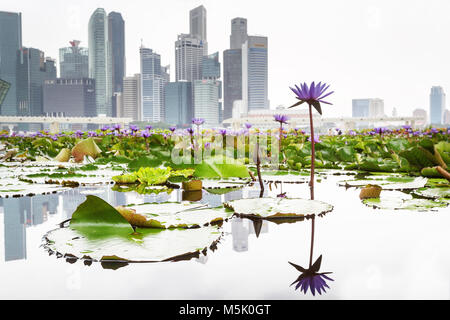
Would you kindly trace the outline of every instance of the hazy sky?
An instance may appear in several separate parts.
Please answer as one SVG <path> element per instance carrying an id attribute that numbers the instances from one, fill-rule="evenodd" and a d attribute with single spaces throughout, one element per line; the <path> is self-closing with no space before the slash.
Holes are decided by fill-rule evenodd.
<path id="1" fill-rule="evenodd" d="M 415 108 L 429 109 L 429 96 L 431 85 L 441 85 L 447 93 L 450 89 L 450 40 L 450 1 L 446 0 L 344 0 L 323 0 L 319 1 L 291 0 L 264 1 L 258 0 L 98 0 L 0 0 L 0 10 L 22 12 L 23 34 L 23 45 L 42 49 L 48 57 L 58 58 L 58 49 L 69 45 L 69 40 L 78 39 L 87 47 L 89 17 L 97 7 L 103 7 L 107 12 L 120 11 L 125 21 L 127 70 L 128 76 L 139 72 L 139 47 L 142 38 L 145 46 L 153 49 L 162 56 L 162 64 L 171 64 L 171 77 L 174 81 L 174 43 L 178 33 L 189 33 L 189 10 L 201 4 L 205 6 L 207 13 L 209 52 L 219 51 L 221 63 L 223 50 L 229 48 L 230 20 L 235 17 L 247 17 L 249 34 L 257 34 L 269 36 L 269 97 L 272 109 L 279 105 L 289 105 L 296 101 L 288 86 L 305 81 L 327 81 L 335 92 L 330 98 L 334 105 L 324 107 L 324 116 L 351 115 L 351 99 L 373 97 L 384 98 L 386 114 L 390 115 L 393 107 L 397 108 L 399 115 L 410 115 Z"/>

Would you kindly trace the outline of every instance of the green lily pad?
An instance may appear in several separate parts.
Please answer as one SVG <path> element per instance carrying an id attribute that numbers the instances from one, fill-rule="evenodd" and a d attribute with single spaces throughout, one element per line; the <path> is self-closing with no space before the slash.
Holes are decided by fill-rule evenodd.
<path id="1" fill-rule="evenodd" d="M 71 257 L 77 259 L 82 259 L 105 262 L 123 263 L 124 262 L 155 262 L 177 260 L 184 256 L 190 256 L 202 252 L 214 246 L 220 238 L 221 234 L 217 226 L 207 226 L 209 227 L 194 229 L 175 229 L 171 230 L 155 229 L 141 229 L 137 228 L 135 232 L 127 235 L 121 234 L 110 234 L 105 237 L 88 237 L 83 233 L 70 227 L 60 228 L 49 232 L 44 238 L 44 248 L 65 257 Z"/>
<path id="2" fill-rule="evenodd" d="M 442 201 L 437 201 L 425 199 L 418 199 L 412 198 L 406 199 L 399 197 L 381 197 L 377 198 L 366 199 L 362 202 L 367 205 L 377 209 L 396 210 L 401 210 L 424 211 L 431 211 L 440 208 L 447 207 L 449 204 Z"/>
<path id="3" fill-rule="evenodd" d="M 427 178 L 419 177 L 415 178 L 411 177 L 392 177 L 378 176 L 370 176 L 363 180 L 350 180 L 342 181 L 338 183 L 340 186 L 351 187 L 363 187 L 369 184 L 375 184 L 381 186 L 383 190 L 401 190 L 416 189 L 424 187 L 428 181 Z"/>
<path id="4" fill-rule="evenodd" d="M 168 202 L 164 203 L 154 203 L 123 207 L 117 207 L 117 209 L 132 225 L 145 228 L 159 228 L 163 229 L 184 228 L 196 228 L 222 222 L 231 217 L 234 213 L 221 207 L 215 208 L 208 208 L 204 205 L 192 203 L 187 203 Z"/>
<path id="5" fill-rule="evenodd" d="M 267 219 L 276 219 L 280 218 L 284 219 L 289 218 L 301 218 L 324 214 L 333 210 L 333 206 L 324 202 L 316 200 L 278 198 L 255 198 L 251 199 L 242 199 L 230 201 L 225 203 L 224 206 L 233 210 L 237 214 L 243 216 Z"/>
<path id="6" fill-rule="evenodd" d="M 443 198 L 450 198 L 450 187 L 437 187 L 435 188 L 422 188 L 415 191 L 414 193 L 420 196 L 436 199 Z"/>

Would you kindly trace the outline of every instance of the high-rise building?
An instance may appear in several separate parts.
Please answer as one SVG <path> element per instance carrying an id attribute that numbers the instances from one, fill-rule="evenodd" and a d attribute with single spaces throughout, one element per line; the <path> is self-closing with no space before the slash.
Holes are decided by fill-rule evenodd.
<path id="1" fill-rule="evenodd" d="M 108 18 L 104 9 L 98 7 L 90 17 L 88 30 L 89 46 L 89 77 L 95 79 L 96 89 L 96 102 L 97 114 L 100 115 L 112 116 L 113 112 L 112 107 L 112 62 L 111 43 L 109 39 Z"/>
<path id="2" fill-rule="evenodd" d="M 443 114 L 445 109 L 446 97 L 443 88 L 439 86 L 434 86 L 431 88 L 430 99 L 430 123 L 433 125 L 439 125 L 443 123 Z"/>
<path id="3" fill-rule="evenodd" d="M 247 105 L 248 111 L 264 109 L 269 109 L 268 90 L 268 38 L 263 36 L 249 36 L 242 47 L 242 91 L 243 99 Z"/>
<path id="4" fill-rule="evenodd" d="M 238 17 L 231 20 L 231 26 L 230 45 L 230 49 L 241 49 L 243 44 L 247 41 L 248 36 L 247 31 L 247 19 Z"/>
<path id="5" fill-rule="evenodd" d="M 122 104 L 122 111 L 118 114 L 122 117 L 127 117 L 131 118 L 135 121 L 141 121 L 141 88 L 140 90 L 141 82 L 141 78 L 140 74 L 136 74 L 130 77 L 125 77 L 123 81 Z"/>
<path id="6" fill-rule="evenodd" d="M 60 71 L 60 78 L 67 79 L 80 79 L 89 77 L 89 62 L 88 49 L 83 47 L 79 47 L 80 41 L 74 40 L 70 42 L 71 46 L 59 49 Z"/>
<path id="7" fill-rule="evenodd" d="M 220 124 L 220 112 L 219 91 L 221 86 L 220 81 L 214 80 L 202 79 L 204 80 L 194 80 L 194 118 L 203 118 L 205 121 L 205 126 L 210 127 L 216 126 Z"/>
<path id="8" fill-rule="evenodd" d="M 112 51 L 111 55 L 112 63 L 112 92 L 122 92 L 123 84 L 123 79 L 126 74 L 125 42 L 125 23 L 120 13 L 116 12 L 110 12 L 108 16 L 108 37 L 111 44 Z"/>
<path id="9" fill-rule="evenodd" d="M 217 52 L 203 57 L 202 66 L 202 80 L 214 80 L 218 85 L 218 110 L 217 108 L 218 115 L 218 119 L 219 119 L 217 124 L 221 123 L 223 119 L 222 102 L 222 82 L 218 79 L 220 79 L 221 74 L 220 70 L 221 68 L 219 60 L 219 52 Z M 198 103 L 195 103 L 194 110 L 196 109 Z M 214 112 L 211 109 L 210 113 Z M 194 99 L 195 101 L 195 96 Z"/>
<path id="10" fill-rule="evenodd" d="M 140 53 L 142 100 L 141 104 L 142 106 L 142 121 L 159 122 L 164 121 L 163 89 L 164 81 L 161 72 L 161 56 L 152 50 L 141 46 Z"/>
<path id="11" fill-rule="evenodd" d="M 443 119 L 443 124 L 446 125 L 450 125 L 450 110 L 446 109 L 444 112 Z"/>
<path id="12" fill-rule="evenodd" d="M 228 119 L 232 117 L 233 103 L 238 100 L 242 100 L 242 49 L 230 49 L 224 51 L 223 56 L 223 70 L 224 92 L 224 103 L 223 118 Z"/>
<path id="13" fill-rule="evenodd" d="M 179 34 L 175 46 L 176 81 L 184 80 L 190 82 L 201 79 L 202 74 L 202 70 L 201 70 L 204 52 L 203 44 L 201 40 L 192 36 L 188 34 Z"/>
<path id="14" fill-rule="evenodd" d="M 192 83 L 185 81 L 181 81 L 177 82 L 170 82 L 166 84 L 164 98 L 165 96 L 165 103 L 166 115 L 165 122 L 172 125 L 183 126 L 190 126 L 191 121 L 193 117 L 192 92 Z"/>
<path id="15" fill-rule="evenodd" d="M 45 80 L 51 80 L 56 79 L 56 73 L 55 60 L 45 57 L 43 52 L 34 48 L 26 48 L 22 47 L 17 53 L 17 95 L 18 115 L 31 116 L 39 116 L 43 115 L 43 87 Z"/>
<path id="16" fill-rule="evenodd" d="M 46 80 L 43 87 L 43 96 L 44 114 L 73 117 L 79 117 L 81 116 L 92 117 L 96 116 L 95 91 L 95 80 L 87 78 L 73 79 L 65 79 L 59 78 L 52 80 Z"/>
<path id="17" fill-rule="evenodd" d="M 190 35 L 198 39 L 202 42 L 204 52 L 202 53 L 206 56 L 208 51 L 207 40 L 207 15 L 205 7 L 201 5 L 195 8 L 190 11 Z"/>
<path id="18" fill-rule="evenodd" d="M 4 99 L 3 104 L 1 104 L 0 115 L 17 115 L 17 52 L 22 46 L 22 34 L 21 13 L 17 13 L 0 11 L 0 78 L 10 84 L 10 87 Z"/>
<path id="19" fill-rule="evenodd" d="M 367 118 L 384 117 L 384 100 L 377 98 L 370 99 L 352 99 L 352 117 L 363 117 Z"/>

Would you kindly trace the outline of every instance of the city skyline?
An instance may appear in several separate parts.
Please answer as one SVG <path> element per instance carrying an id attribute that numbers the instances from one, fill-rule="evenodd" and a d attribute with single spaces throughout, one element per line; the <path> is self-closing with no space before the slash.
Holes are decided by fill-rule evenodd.
<path id="1" fill-rule="evenodd" d="M 415 108 L 428 109 L 429 89 L 434 86 L 450 87 L 450 79 L 440 70 L 450 52 L 450 48 L 442 41 L 438 41 L 450 27 L 450 23 L 440 18 L 450 11 L 450 5 L 444 1 L 436 1 L 430 4 L 424 1 L 389 3 L 385 1 L 350 1 L 346 10 L 338 17 L 333 17 L 340 4 L 330 2 L 321 5 L 304 2 L 283 1 L 277 5 L 259 4 L 258 12 L 253 11 L 254 2 L 250 1 L 233 7 L 233 1 L 226 4 L 209 1 L 169 1 L 155 7 L 161 14 L 145 20 L 146 3 L 137 1 L 125 4 L 118 1 L 83 1 L 74 3 L 47 1 L 57 14 L 47 17 L 45 9 L 39 9 L 38 4 L 30 1 L 15 2 L 8 0 L 2 2 L 1 10 L 22 13 L 23 45 L 40 49 L 48 56 L 57 58 L 59 48 L 66 46 L 67 39 L 78 39 L 87 44 L 87 25 L 90 15 L 96 8 L 103 7 L 108 12 L 113 11 L 120 12 L 127 23 L 126 37 L 127 77 L 139 71 L 139 52 L 140 38 L 162 55 L 163 65 L 170 64 L 172 79 L 174 75 L 173 42 L 178 33 L 189 30 L 189 22 L 185 14 L 202 4 L 208 11 L 208 45 L 211 51 L 222 52 L 229 47 L 230 21 L 236 17 L 243 17 L 248 20 L 248 34 L 263 34 L 269 38 L 271 49 L 269 57 L 269 97 L 272 109 L 280 105 L 289 106 L 294 98 L 288 87 L 303 81 L 325 81 L 331 84 L 336 93 L 332 107 L 327 106 L 324 112 L 330 116 L 340 114 L 351 115 L 351 99 L 378 97 L 384 99 L 388 115 L 395 106 L 399 115 L 410 115 Z M 296 8 L 308 13 L 296 20 Z M 47 23 L 42 25 L 37 22 L 45 16 Z M 265 20 L 270 13 L 271 21 L 269 25 Z M 412 70 L 418 77 L 409 77 Z M 41 25 L 35 32 L 34 25 Z M 319 45 L 307 46 L 311 42 Z M 286 41 L 290 36 L 293 41 Z"/>

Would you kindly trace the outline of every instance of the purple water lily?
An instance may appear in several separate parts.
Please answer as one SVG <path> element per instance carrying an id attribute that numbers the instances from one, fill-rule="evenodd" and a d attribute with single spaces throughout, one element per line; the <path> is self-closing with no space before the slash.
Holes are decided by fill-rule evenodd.
<path id="1" fill-rule="evenodd" d="M 309 288 L 314 297 L 316 292 L 320 294 L 327 292 L 325 288 L 331 288 L 327 285 L 326 280 L 331 281 L 335 281 L 326 275 L 332 272 L 323 272 L 319 273 L 319 271 L 322 259 L 322 254 L 310 268 L 306 269 L 300 266 L 290 262 L 288 263 L 301 272 L 300 276 L 290 285 L 296 284 L 295 290 L 299 289 L 306 294 Z"/>
<path id="2" fill-rule="evenodd" d="M 294 107 L 300 105 L 305 102 L 313 106 L 321 115 L 322 113 L 320 103 L 330 104 L 332 103 L 322 100 L 326 97 L 335 92 L 325 93 L 330 86 L 325 83 L 322 84 L 320 81 L 316 86 L 314 81 L 309 87 L 306 83 L 300 84 L 300 87 L 295 84 L 295 88 L 289 88 L 296 94 L 296 98 L 300 101 L 290 107 Z"/>
<path id="3" fill-rule="evenodd" d="M 201 118 L 193 118 L 192 121 L 192 123 L 198 126 L 199 126 L 205 123 L 205 119 Z"/>
<path id="4" fill-rule="evenodd" d="M 253 125 L 248 122 L 246 122 L 245 125 L 246 128 L 249 129 L 252 127 L 252 126 Z"/>
<path id="5" fill-rule="evenodd" d="M 149 130 L 144 130 L 146 131 L 142 131 L 141 134 L 142 137 L 147 138 L 151 136 L 152 134 L 153 133 L 149 132 Z"/>
<path id="6" fill-rule="evenodd" d="M 115 124 L 114 126 L 113 124 L 113 129 L 116 130 L 120 130 L 121 129 L 121 125 L 119 124 Z"/>
<path id="7" fill-rule="evenodd" d="M 129 127 L 132 132 L 135 132 L 139 130 L 139 128 L 135 125 L 130 125 Z"/>
<path id="8" fill-rule="evenodd" d="M 274 115 L 274 120 L 280 123 L 281 124 L 287 124 L 287 122 L 289 119 L 289 117 L 285 115 L 277 114 L 278 115 Z"/>
<path id="9" fill-rule="evenodd" d="M 191 128 L 187 128 L 186 131 L 188 134 L 192 136 L 194 134 L 194 130 Z"/>
<path id="10" fill-rule="evenodd" d="M 170 127 L 169 130 L 173 133 L 176 129 L 176 127 Z"/>
<path id="11" fill-rule="evenodd" d="M 101 131 L 106 131 L 110 129 L 110 127 L 109 126 L 105 126 L 101 128 Z"/>
<path id="12" fill-rule="evenodd" d="M 319 143 L 323 141 L 320 140 L 320 135 L 314 135 L 314 141 L 315 143 Z M 308 137 L 307 141 L 311 142 L 311 137 L 312 136 Z"/>

